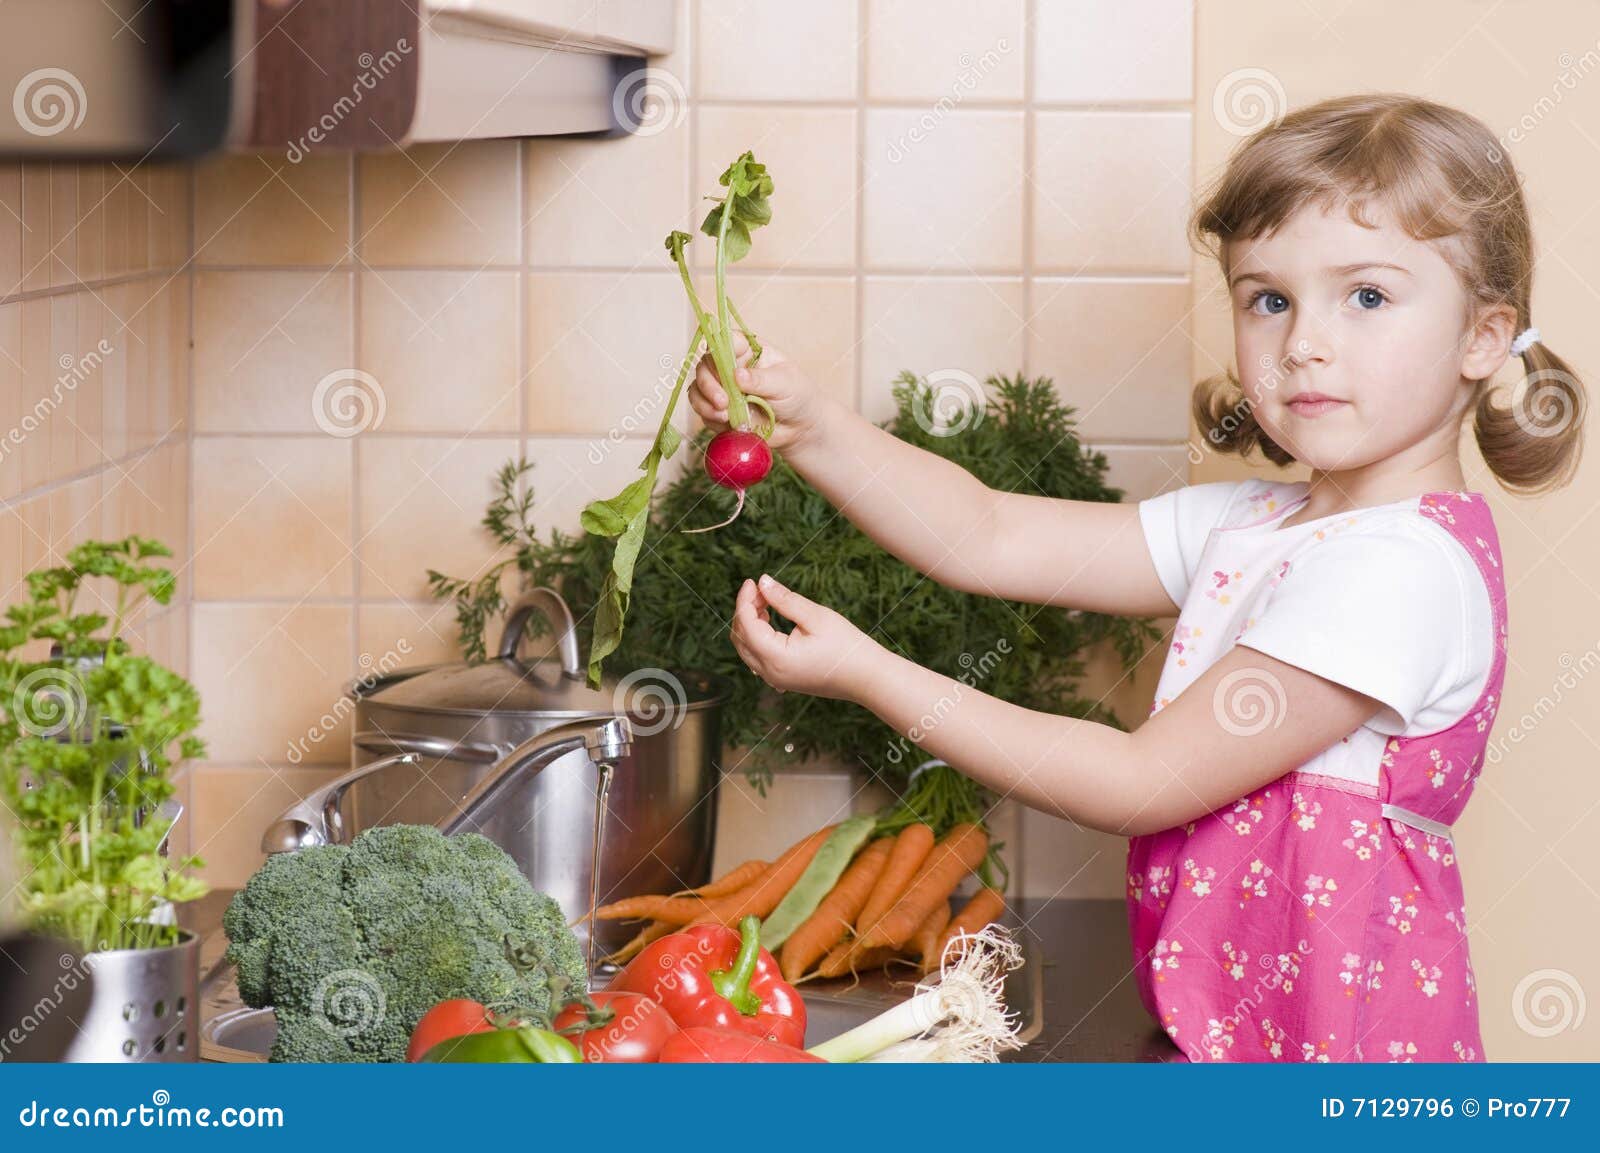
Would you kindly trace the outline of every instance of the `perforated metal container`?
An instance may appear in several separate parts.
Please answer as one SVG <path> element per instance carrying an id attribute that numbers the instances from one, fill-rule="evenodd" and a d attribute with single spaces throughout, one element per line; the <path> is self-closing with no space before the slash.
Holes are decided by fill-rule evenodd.
<path id="1" fill-rule="evenodd" d="M 181 929 L 179 943 L 164 948 L 115 950 L 86 954 L 81 963 L 92 975 L 92 993 L 89 1010 L 64 1059 L 75 1062 L 158 1063 L 199 1060 L 199 938 Z"/>

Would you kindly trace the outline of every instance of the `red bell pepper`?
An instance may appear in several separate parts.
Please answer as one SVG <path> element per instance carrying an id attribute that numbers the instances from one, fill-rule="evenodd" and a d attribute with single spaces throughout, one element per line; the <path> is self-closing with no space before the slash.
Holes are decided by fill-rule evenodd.
<path id="1" fill-rule="evenodd" d="M 739 932 L 718 924 L 698 924 L 648 944 L 610 985 L 609 989 L 642 993 L 660 1002 L 681 1029 L 705 1026 L 725 1028 L 797 1048 L 803 1047 L 806 1024 L 805 1005 L 795 989 L 782 979 L 778 962 L 759 943 L 760 917 L 748 916 L 741 921 Z"/>
<path id="2" fill-rule="evenodd" d="M 663 1045 L 659 1055 L 659 1063 L 828 1063 L 823 1059 L 799 1048 L 766 1040 L 747 1033 L 723 1028 L 696 1027 L 682 1030 L 674 1035 Z"/>

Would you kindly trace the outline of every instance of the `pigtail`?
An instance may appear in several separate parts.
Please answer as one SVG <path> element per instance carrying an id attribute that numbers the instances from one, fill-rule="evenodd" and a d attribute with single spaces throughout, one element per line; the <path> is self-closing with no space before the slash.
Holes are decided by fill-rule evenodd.
<path id="1" fill-rule="evenodd" d="M 1223 374 L 1200 381 L 1192 393 L 1192 412 L 1201 435 L 1203 446 L 1218 453 L 1235 453 L 1246 458 L 1258 448 L 1266 459 L 1282 467 L 1294 463 L 1295 458 L 1267 435 L 1254 416 L 1253 407 L 1233 374 Z"/>
<path id="2" fill-rule="evenodd" d="M 1584 386 L 1572 368 L 1537 339 L 1521 354 L 1527 375 L 1512 389 L 1507 406 L 1495 405 L 1495 392 L 1486 381 L 1480 382 L 1474 421 L 1475 439 L 1486 464 L 1505 488 L 1520 494 L 1544 493 L 1570 483 L 1581 456 L 1585 398 Z"/>

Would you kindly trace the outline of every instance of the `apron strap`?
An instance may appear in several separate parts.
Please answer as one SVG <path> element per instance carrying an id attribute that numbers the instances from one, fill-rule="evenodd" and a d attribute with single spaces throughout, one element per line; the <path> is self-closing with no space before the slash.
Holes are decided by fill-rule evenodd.
<path id="1" fill-rule="evenodd" d="M 1415 812 L 1396 805 L 1386 803 L 1381 806 L 1382 817 L 1411 826 L 1431 835 L 1451 840 L 1451 825 L 1425 817 Z"/>

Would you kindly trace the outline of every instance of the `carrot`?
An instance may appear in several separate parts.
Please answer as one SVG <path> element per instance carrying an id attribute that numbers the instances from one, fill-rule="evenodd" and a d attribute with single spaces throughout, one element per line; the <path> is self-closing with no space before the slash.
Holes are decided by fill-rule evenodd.
<path id="1" fill-rule="evenodd" d="M 909 951 L 919 959 L 925 973 L 931 968 L 930 958 L 937 958 L 935 948 L 951 918 L 950 907 L 948 901 L 941 901 L 936 903 L 933 910 L 918 927 L 911 939 Z"/>
<path id="2" fill-rule="evenodd" d="M 780 948 L 780 967 L 785 980 L 795 981 L 843 938 L 870 894 L 872 886 L 890 856 L 893 838 L 883 837 L 870 843 L 862 850 L 808 919 L 800 925 Z"/>
<path id="3" fill-rule="evenodd" d="M 664 920 L 677 925 L 686 924 L 708 908 L 711 902 L 699 896 L 671 897 L 656 895 L 646 895 L 626 898 L 598 908 L 594 913 L 598 920 L 638 920 L 647 919 Z"/>
<path id="4" fill-rule="evenodd" d="M 934 832 L 928 824 L 917 823 L 906 826 L 895 839 L 891 855 L 854 923 L 859 937 L 872 928 L 894 905 L 904 893 L 934 845 Z"/>
<path id="5" fill-rule="evenodd" d="M 672 895 L 677 897 L 696 896 L 709 899 L 724 896 L 737 891 L 753 881 L 770 867 L 770 862 L 759 860 L 748 860 L 706 885 L 695 889 L 683 890 Z"/>
<path id="6" fill-rule="evenodd" d="M 698 889 L 685 890 L 673 895 L 640 895 L 627 898 L 599 907 L 594 913 L 598 920 L 626 920 L 651 919 L 666 920 L 679 925 L 685 924 L 706 911 L 713 899 L 734 893 L 756 880 L 770 867 L 766 861 L 753 860 L 745 862 L 721 877 Z"/>
<path id="7" fill-rule="evenodd" d="M 899 950 L 891 946 L 862 950 L 855 948 L 853 942 L 845 941 L 832 948 L 819 967 L 818 974 L 825 978 L 834 978 L 882 967 L 899 955 Z"/>
<path id="8" fill-rule="evenodd" d="M 961 824 L 953 827 L 928 855 L 905 892 L 885 916 L 865 930 L 857 942 L 864 948 L 885 945 L 901 946 L 908 940 L 939 901 L 947 899 L 962 879 L 981 864 L 987 851 L 989 837 L 979 825 Z"/>
<path id="9" fill-rule="evenodd" d="M 949 945 L 963 933 L 975 933 L 997 920 L 1003 914 L 1005 907 L 1004 897 L 998 890 L 984 885 L 949 922 L 939 939 L 937 945 L 931 954 L 925 954 L 923 961 L 925 971 L 939 966 Z"/>
<path id="10" fill-rule="evenodd" d="M 641 951 L 648 944 L 672 931 L 675 927 L 671 922 L 655 920 L 650 922 L 629 941 L 606 958 L 612 964 L 623 964 Z"/>
<path id="11" fill-rule="evenodd" d="M 733 925 L 747 915 L 768 916 L 803 873 L 813 857 L 835 828 L 830 825 L 814 832 L 785 851 L 763 875 L 734 893 L 707 902 L 698 897 L 681 899 L 699 903 L 699 910 L 688 923 L 695 924 L 710 922 Z"/>

